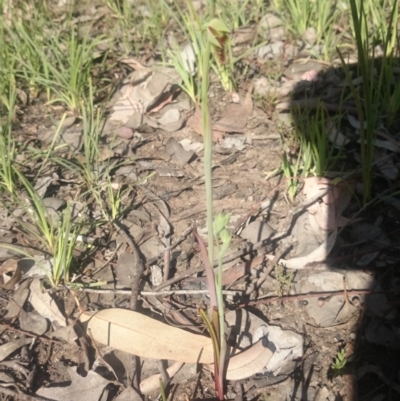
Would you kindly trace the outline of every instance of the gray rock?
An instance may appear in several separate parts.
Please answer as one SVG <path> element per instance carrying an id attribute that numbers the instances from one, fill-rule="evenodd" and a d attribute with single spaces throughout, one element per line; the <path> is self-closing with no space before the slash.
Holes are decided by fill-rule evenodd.
<path id="1" fill-rule="evenodd" d="M 254 244 L 260 241 L 266 240 L 272 236 L 276 232 L 273 228 L 266 223 L 258 220 L 257 220 L 250 223 L 245 227 L 240 235 L 241 237 L 246 239 Z"/>

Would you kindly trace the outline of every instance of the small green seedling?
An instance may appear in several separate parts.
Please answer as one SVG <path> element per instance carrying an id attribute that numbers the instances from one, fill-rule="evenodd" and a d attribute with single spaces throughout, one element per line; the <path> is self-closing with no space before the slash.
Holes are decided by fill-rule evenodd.
<path id="1" fill-rule="evenodd" d="M 342 347 L 337 353 L 335 357 L 334 361 L 331 366 L 332 369 L 335 375 L 340 375 L 345 367 L 346 367 L 347 361 L 346 350 Z"/>
<path id="2" fill-rule="evenodd" d="M 288 290 L 293 282 L 294 274 L 294 272 L 287 273 L 283 266 L 282 266 L 278 264 L 275 268 L 276 273 L 277 289 L 278 296 L 283 296 L 283 293 Z"/>

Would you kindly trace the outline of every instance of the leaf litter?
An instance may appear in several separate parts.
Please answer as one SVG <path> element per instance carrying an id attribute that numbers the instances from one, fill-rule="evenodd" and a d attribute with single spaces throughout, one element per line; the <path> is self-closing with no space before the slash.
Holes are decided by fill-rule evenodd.
<path id="1" fill-rule="evenodd" d="M 133 391 L 129 379 L 136 374 L 125 364 L 125 373 L 117 384 L 110 372 L 119 365 L 114 361 L 106 368 L 100 364 L 111 344 L 116 350 L 141 357 L 170 360 L 167 371 L 170 376 L 178 375 L 190 362 L 192 378 L 187 376 L 179 387 L 188 392 L 202 361 L 206 366 L 201 373 L 211 388 L 212 352 L 207 334 L 192 334 L 202 330 L 196 307 L 208 305 L 207 288 L 199 263 L 198 250 L 189 234 L 191 226 L 197 226 L 203 236 L 205 223 L 202 147 L 198 145 L 201 128 L 198 107 L 188 122 L 175 70 L 146 65 L 130 59 L 121 61 L 135 70 L 116 89 L 115 96 L 108 105 L 108 118 L 101 142 L 104 166 L 112 160 L 130 167 L 117 177 L 115 166 L 107 170 L 115 189 L 127 187 L 126 177 L 131 177 L 131 187 L 123 201 L 125 210 L 120 217 L 125 227 L 125 235 L 104 222 L 90 232 L 91 244 L 75 245 L 76 269 L 66 287 L 51 291 L 42 280 L 52 272 L 54 262 L 49 255 L 20 260 L 15 266 L 15 252 L 8 250 L 1 254 L 3 280 L 2 293 L 7 301 L 2 336 L 2 361 L 13 362 L 28 353 L 32 370 L 38 366 L 47 371 L 49 379 L 39 376 L 36 384 L 24 388 L 22 378 L 12 369 L 17 387 L 51 399 L 70 400 L 85 398 L 99 400 L 109 387 L 114 389 L 113 399 L 136 399 L 139 390 L 154 397 L 162 373 L 143 370 L 140 385 Z M 285 30 L 281 19 L 268 12 L 260 22 L 270 41 L 270 46 L 254 54 L 253 64 L 265 69 L 268 61 L 291 57 L 277 81 L 267 78 L 265 94 L 276 95 L 274 114 L 251 94 L 260 92 L 258 81 L 245 78 L 238 102 L 227 105 L 226 95 L 216 83 L 211 84 L 214 139 L 226 137 L 228 145 L 217 148 L 214 157 L 214 186 L 219 198 L 214 204 L 216 210 L 228 212 L 241 223 L 242 237 L 236 236 L 224 263 L 225 296 L 228 307 L 238 309 L 232 315 L 232 327 L 238 331 L 228 369 L 228 379 L 243 383 L 245 397 L 275 380 L 283 380 L 283 393 L 293 394 L 296 385 L 289 377 L 295 370 L 312 361 L 308 388 L 303 389 L 308 398 L 321 389 L 321 399 L 332 399 L 341 391 L 345 379 L 339 377 L 333 382 L 326 380 L 338 344 L 354 345 L 358 333 L 358 320 L 366 311 L 374 316 L 366 322 L 367 342 L 396 348 L 392 330 L 385 324 L 396 319 L 396 302 L 388 302 L 388 284 L 372 278 L 374 270 L 386 269 L 391 279 L 395 276 L 391 268 L 399 260 L 391 248 L 399 209 L 393 200 L 389 210 L 378 209 L 359 216 L 356 199 L 359 190 L 352 180 L 337 182 L 330 177 L 301 179 L 302 191 L 294 204 L 287 203 L 281 174 L 265 180 L 263 174 L 275 171 L 280 165 L 280 155 L 289 131 L 283 111 L 292 109 L 315 110 L 321 98 L 326 110 L 332 113 L 339 111 L 342 82 L 339 70 L 301 59 L 301 50 L 295 43 L 290 50 L 284 46 Z M 40 198 L 48 199 L 45 205 L 57 217 L 68 202 L 75 201 L 84 189 L 83 179 L 50 159 L 41 177 L 31 177 Z M 354 118 L 354 104 L 345 104 L 342 111 L 345 115 L 340 124 L 329 129 L 329 139 L 338 150 L 344 145 L 351 155 L 343 162 L 342 169 L 358 169 L 359 122 Z M 375 158 L 378 194 L 384 183 L 394 185 L 398 175 L 398 138 L 395 132 L 383 127 L 386 134 L 377 140 Z M 57 144 L 67 159 L 76 163 L 83 149 L 82 119 L 71 116 L 63 120 Z M 28 108 L 42 118 L 50 112 L 52 122 L 37 126 L 28 112 L 20 118 L 21 124 L 30 125 L 42 147 L 51 144 L 57 129 L 57 110 L 39 106 Z M 99 353 L 96 366 L 86 357 L 86 376 L 77 373 L 76 368 L 85 357 L 69 354 L 67 345 L 77 338 L 74 323 L 88 319 L 89 330 L 80 333 L 79 338 L 88 338 L 87 345 L 80 345 L 80 353 Z M 7 216 L 13 224 L 0 234 L 2 243 L 29 250 L 37 244 L 12 216 Z M 100 187 L 101 206 L 88 196 L 77 214 L 98 223 L 112 204 Z M 239 312 L 249 315 L 244 307 L 253 303 L 261 317 L 253 328 L 243 327 Z M 50 338 L 69 339 L 63 345 L 56 341 L 46 357 Z M 150 272 L 157 271 L 164 285 L 150 280 Z M 225 149 L 236 148 L 234 158 L 227 160 Z M 31 171 L 40 171 L 37 161 L 29 160 Z M 306 42 L 312 47 L 314 31 L 308 31 Z M 245 38 L 236 42 L 245 42 L 255 34 L 242 31 Z M 385 383 L 385 373 L 370 368 Z M 137 298 L 137 312 L 131 310 L 133 296 Z M 115 133 L 110 127 L 117 127 L 118 144 L 113 142 Z M 254 135 L 257 139 L 250 143 L 242 139 Z M 73 328 L 64 338 L 60 331 Z M 348 271 L 359 265 L 364 271 Z M 145 269 L 136 270 L 140 259 Z M 262 201 L 273 200 L 266 208 Z M 174 321 L 185 327 L 172 327 Z M 293 113 L 292 125 L 298 123 Z M 104 177 L 97 182 L 104 186 Z"/>

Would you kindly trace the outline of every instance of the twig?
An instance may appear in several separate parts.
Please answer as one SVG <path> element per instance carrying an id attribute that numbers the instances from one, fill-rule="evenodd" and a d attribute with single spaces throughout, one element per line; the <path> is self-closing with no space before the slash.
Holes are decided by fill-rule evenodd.
<path id="1" fill-rule="evenodd" d="M 36 335 L 38 334 L 33 334 L 24 330 L 15 328 L 8 324 L 4 322 L 1 322 L 1 325 L 8 330 L 10 330 L 24 335 L 28 337 L 33 337 L 31 338 L 39 339 L 42 341 L 46 341 L 52 343 L 63 345 L 65 343 L 62 341 L 51 339 L 42 335 L 42 336 Z"/>
<path id="2" fill-rule="evenodd" d="M 177 239 L 173 244 L 168 247 L 165 247 L 163 251 L 163 256 L 165 251 L 170 251 L 177 247 L 177 246 L 185 240 L 188 235 L 192 232 L 192 228 L 190 226 L 189 228 L 185 230 L 183 234 L 179 237 Z M 157 256 L 148 260 L 148 265 L 151 265 L 155 263 L 160 259 L 161 255 Z"/>
<path id="3" fill-rule="evenodd" d="M 165 249 L 164 252 L 164 262 L 163 277 L 163 281 L 167 281 L 169 276 L 170 268 L 170 251 L 169 249 Z"/>
<path id="4" fill-rule="evenodd" d="M 198 295 L 207 294 L 210 292 L 207 290 L 174 290 L 158 291 L 140 291 L 140 296 L 157 296 L 180 295 Z M 101 289 L 83 288 L 79 290 L 87 293 L 103 294 L 107 294 L 111 293 L 115 294 L 130 295 L 132 290 L 106 289 Z M 243 294 L 243 291 L 223 290 L 223 295 L 239 295 Z"/>
<path id="5" fill-rule="evenodd" d="M 196 268 L 187 270 L 164 282 L 155 288 L 155 291 L 158 291 L 173 284 L 182 280 L 192 275 L 200 273 L 204 271 L 204 267 L 203 266 Z"/>
<path id="6" fill-rule="evenodd" d="M 324 298 L 334 296 L 345 296 L 345 292 L 342 290 L 337 291 L 317 292 L 313 292 L 302 294 L 283 296 L 270 296 L 253 301 L 238 305 L 237 308 L 243 308 L 249 306 L 253 306 L 261 304 L 265 304 L 273 302 L 281 302 L 297 300 L 301 300 L 311 298 L 319 297 Z M 370 295 L 374 294 L 385 293 L 380 291 L 376 292 L 370 290 L 364 289 L 366 290 L 346 290 L 347 295 Z"/>
<path id="7" fill-rule="evenodd" d="M 115 256 L 116 255 L 118 251 L 121 246 L 121 244 L 119 244 L 111 255 L 102 266 L 97 269 L 93 272 L 91 273 L 92 275 L 93 276 L 100 272 L 103 269 L 108 265 Z"/>

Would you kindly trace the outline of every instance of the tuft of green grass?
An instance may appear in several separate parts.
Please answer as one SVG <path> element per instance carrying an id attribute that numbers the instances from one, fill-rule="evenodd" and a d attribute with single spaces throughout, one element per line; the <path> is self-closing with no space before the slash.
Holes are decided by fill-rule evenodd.
<path id="1" fill-rule="evenodd" d="M 155 48 L 159 45 L 159 41 L 163 36 L 165 28 L 170 24 L 171 13 L 168 2 L 156 0 L 139 0 L 134 2 L 127 0 L 106 0 L 107 5 L 112 13 L 106 17 L 110 26 L 111 36 L 116 35 L 122 51 L 126 54 L 137 53 L 145 47 Z M 172 9 L 172 13 L 177 13 L 177 10 Z"/>
<path id="2" fill-rule="evenodd" d="M 20 171 L 16 170 L 15 174 L 22 188 L 25 195 L 21 196 L 14 192 L 12 193 L 13 205 L 22 209 L 26 217 L 14 217 L 16 222 L 22 231 L 30 240 L 35 242 L 51 257 L 52 267 L 51 272 L 45 271 L 51 284 L 54 288 L 62 282 L 68 282 L 70 278 L 70 274 L 73 263 L 73 252 L 77 238 L 81 230 L 81 223 L 73 220 L 73 208 L 69 204 L 59 216 L 54 216 L 50 215 L 40 196 L 26 177 Z M 13 248 L 11 245 L 10 249 L 13 249 L 25 256 L 31 257 L 28 253 L 18 248 Z"/>
<path id="3" fill-rule="evenodd" d="M 375 54 L 375 42 L 369 36 L 370 29 L 368 15 L 371 15 L 371 2 L 366 3 L 350 0 L 351 15 L 358 53 L 358 73 L 362 80 L 362 85 L 356 86 L 353 82 L 349 68 L 340 52 L 339 53 L 348 84 L 357 108 L 358 118 L 360 125 L 360 144 L 363 182 L 363 200 L 365 205 L 371 200 L 372 186 L 372 172 L 377 131 L 382 119 L 387 111 L 382 108 L 388 106 L 393 106 L 392 87 L 392 79 L 394 75 L 393 52 L 392 53 L 393 39 L 397 40 L 397 34 L 393 30 L 397 28 L 398 5 L 397 0 L 393 2 L 389 19 L 386 23 L 387 27 L 383 30 L 384 37 L 378 38 L 383 45 L 383 55 L 378 64 Z M 395 93 L 400 90 L 396 84 Z"/>
<path id="4" fill-rule="evenodd" d="M 339 122 L 341 118 L 340 113 L 334 117 L 330 117 L 325 110 L 323 105 L 320 101 L 315 111 L 310 111 L 303 113 L 294 111 L 294 114 L 297 115 L 298 126 L 295 128 L 298 132 L 294 134 L 299 140 L 303 162 L 302 167 L 304 177 L 311 175 L 322 177 L 332 171 L 343 154 L 343 146 L 333 146 L 330 142 L 329 135 L 331 140 L 335 141 L 335 139 L 328 130 L 328 126 L 332 130 Z"/>
<path id="5" fill-rule="evenodd" d="M 225 90 L 232 91 L 236 89 L 235 70 L 236 64 L 243 58 L 265 43 L 255 44 L 241 55 L 234 57 L 232 53 L 233 44 L 229 36 L 232 30 L 259 18 L 254 13 L 254 7 L 250 7 L 250 0 L 241 3 L 237 2 L 227 2 L 223 0 L 214 2 L 218 17 L 210 17 L 210 12 L 200 14 L 195 11 L 192 3 L 188 2 L 188 12 L 179 8 L 176 2 L 174 3 L 178 12 L 173 15 L 172 8 L 167 8 L 186 41 L 185 46 L 181 47 L 173 37 L 169 41 L 169 45 L 164 47 L 164 59 L 178 71 L 182 81 L 181 87 L 197 105 L 201 103 L 200 84 L 202 77 L 202 67 L 205 55 L 204 49 L 210 42 L 210 68 L 214 71 Z M 263 10 L 262 2 L 256 1 L 256 10 Z"/>
<path id="6" fill-rule="evenodd" d="M 73 266 L 74 258 L 73 252 L 79 235 L 81 230 L 81 224 L 75 222 L 73 217 L 75 213 L 74 214 L 73 206 L 67 203 L 67 207 L 63 210 L 57 230 L 57 234 L 55 245 L 55 249 L 52 256 L 52 273 L 49 279 L 53 287 L 57 287 L 61 282 L 65 283 L 69 283 Z"/>
<path id="7" fill-rule="evenodd" d="M 37 98 L 41 92 L 45 92 L 48 104 L 63 104 L 74 113 L 78 113 L 82 102 L 87 95 L 91 75 L 95 60 L 100 59 L 100 65 L 105 56 L 98 52 L 97 48 L 106 41 L 102 35 L 92 39 L 87 31 L 80 35 L 77 28 L 71 23 L 67 23 L 63 29 L 58 29 L 53 25 L 44 27 L 46 20 L 38 24 L 30 24 L 23 20 L 15 20 L 11 27 L 6 27 L 10 40 L 10 44 L 14 59 L 16 79 L 26 87 L 31 100 Z"/>
<path id="8" fill-rule="evenodd" d="M 11 87 L 8 92 L 7 98 L 6 105 L 8 113 L 7 117 L 4 119 L 0 118 L 0 186 L 11 194 L 15 193 L 16 177 L 16 158 L 17 154 L 16 145 L 12 129 L 12 123 L 14 114 L 14 110 L 17 96 L 15 89 Z"/>

